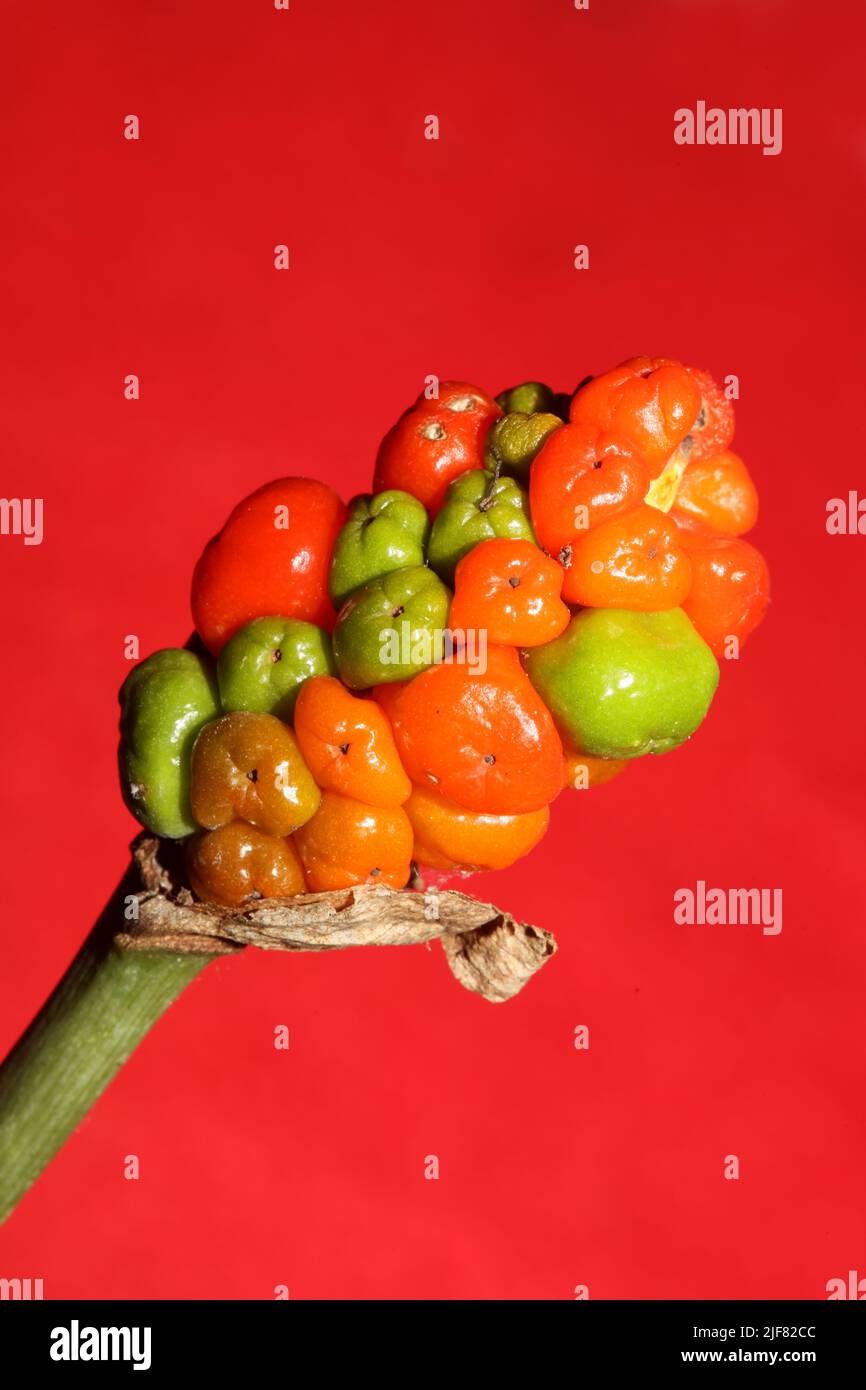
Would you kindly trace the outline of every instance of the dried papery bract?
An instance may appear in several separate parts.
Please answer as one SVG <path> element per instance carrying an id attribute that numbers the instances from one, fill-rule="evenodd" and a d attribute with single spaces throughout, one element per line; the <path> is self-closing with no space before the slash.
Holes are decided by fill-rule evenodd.
<path id="1" fill-rule="evenodd" d="M 557 949 L 552 933 L 517 921 L 511 914 L 455 890 L 394 890 L 382 885 L 365 885 L 337 891 L 305 894 L 293 898 L 256 900 L 237 910 L 197 902 L 161 859 L 162 844 L 155 838 L 142 836 L 133 847 L 142 882 L 137 921 L 128 922 L 116 938 L 118 948 L 128 951 L 161 951 L 179 954 L 229 954 L 245 947 L 300 952 L 344 949 L 363 946 L 418 945 L 440 939 L 452 974 L 462 985 L 492 1002 L 503 1002 L 515 996 Z"/>

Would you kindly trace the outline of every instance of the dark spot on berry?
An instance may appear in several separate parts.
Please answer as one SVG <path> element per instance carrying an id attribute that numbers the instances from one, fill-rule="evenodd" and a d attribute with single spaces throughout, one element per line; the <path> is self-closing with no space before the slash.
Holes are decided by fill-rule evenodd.
<path id="1" fill-rule="evenodd" d="M 400 605 L 392 611 L 392 618 L 396 618 L 400 616 L 404 613 L 405 609 L 403 605 Z"/>
<path id="2" fill-rule="evenodd" d="M 560 563 L 565 568 L 570 567 L 572 560 L 572 547 L 568 545 L 560 550 L 558 558 Z"/>
<path id="3" fill-rule="evenodd" d="M 603 461 L 597 458 L 592 465 L 593 469 L 601 469 Z"/>
<path id="4" fill-rule="evenodd" d="M 248 771 L 246 775 L 248 780 L 252 783 L 256 783 L 258 779 L 257 769 L 253 769 Z"/>
<path id="5" fill-rule="evenodd" d="M 508 582 L 511 587 L 516 589 L 520 583 L 520 579 L 514 576 L 509 578 Z"/>
<path id="6" fill-rule="evenodd" d="M 656 558 L 658 552 L 656 547 L 652 547 L 647 553 L 647 557 L 650 559 Z"/>
<path id="7" fill-rule="evenodd" d="M 380 875 L 381 871 L 379 867 L 375 867 L 370 870 L 370 877 L 374 877 Z"/>
<path id="8" fill-rule="evenodd" d="M 707 421 L 707 416 L 706 409 L 702 406 L 697 418 L 695 425 L 698 428 L 705 428 Z"/>
<path id="9" fill-rule="evenodd" d="M 282 653 L 281 649 L 277 648 L 272 653 L 272 661 L 275 663 L 282 661 Z"/>
<path id="10" fill-rule="evenodd" d="M 350 745 L 348 742 L 339 745 L 340 752 L 344 755 L 348 753 Z"/>
<path id="11" fill-rule="evenodd" d="M 491 765 L 495 764 L 496 760 L 495 755 L 489 753 L 486 755 L 484 755 L 484 759 L 485 763 Z"/>

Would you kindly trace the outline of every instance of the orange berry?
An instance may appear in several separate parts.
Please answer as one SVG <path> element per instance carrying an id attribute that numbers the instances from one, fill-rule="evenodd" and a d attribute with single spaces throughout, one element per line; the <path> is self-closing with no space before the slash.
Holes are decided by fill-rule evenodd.
<path id="1" fill-rule="evenodd" d="M 407 683 L 376 687 L 375 695 L 390 717 L 402 763 L 414 783 L 432 788 L 464 808 L 475 811 L 509 815 L 539 810 L 555 798 L 562 786 L 562 749 L 552 716 L 528 680 L 514 648 L 493 646 L 487 648 L 484 670 L 454 661 L 431 667 Z"/>
<path id="2" fill-rule="evenodd" d="M 455 576 L 455 591 L 449 615 L 449 625 L 452 631 L 485 631 L 490 643 L 526 647 L 541 645 L 559 636 L 568 624 L 570 612 L 560 598 L 563 578 L 562 568 L 529 540 L 496 538 L 477 544 L 458 564 Z"/>
<path id="3" fill-rule="evenodd" d="M 300 862 L 291 841 L 285 838 L 268 834 L 242 821 L 232 821 L 216 829 L 195 834 L 187 843 L 186 858 L 190 884 L 199 900 L 230 906 L 238 906 L 255 892 L 266 898 L 295 896 L 305 891 L 306 886 Z"/>
<path id="4" fill-rule="evenodd" d="M 419 499 L 432 513 L 440 510 L 448 484 L 468 470 L 482 468 L 484 438 L 491 423 L 502 414 L 501 408 L 484 392 L 466 383 L 442 382 L 435 399 L 428 399 L 423 393 L 395 424 L 382 441 L 377 457 L 373 485 L 374 493 L 395 489 L 408 492 Z"/>
<path id="5" fill-rule="evenodd" d="M 691 567 L 677 525 L 655 507 L 642 505 L 588 532 L 574 547 L 570 567 L 566 570 L 563 591 L 564 597 L 570 602 L 596 608 L 616 608 L 653 612 L 680 606 L 688 594 L 691 581 Z"/>
<path id="6" fill-rule="evenodd" d="M 417 862 L 436 868 L 504 869 L 531 851 L 542 839 L 548 827 L 550 814 L 548 807 L 519 815 L 495 815 L 468 811 L 428 788 L 415 787 L 405 808 L 415 835 L 414 857 Z"/>
<path id="7" fill-rule="evenodd" d="M 681 530 L 682 542 L 689 554 L 692 570 L 692 585 L 683 608 L 696 630 L 717 657 L 727 656 L 730 642 L 735 639 L 734 654 L 738 656 L 746 639 L 764 618 L 769 601 L 769 572 L 762 554 L 743 538 L 715 533 L 706 527 L 695 525 Z"/>
<path id="8" fill-rule="evenodd" d="M 572 423 L 587 423 L 630 440 L 647 463 L 653 478 L 659 475 L 673 452 L 689 433 L 699 414 L 701 403 L 701 391 L 688 368 L 670 359 L 640 357 L 629 360 L 601 376 L 592 379 L 575 394 L 569 411 Z"/>
<path id="9" fill-rule="evenodd" d="M 564 747 L 564 789 L 587 789 L 606 784 L 618 776 L 628 765 L 629 760 L 596 757 L 582 752 L 572 747 Z"/>
<path id="10" fill-rule="evenodd" d="M 337 678 L 319 675 L 302 684 L 295 711 L 294 728 L 304 758 L 319 786 L 376 806 L 393 807 L 405 802 L 411 791 L 411 784 L 401 764 L 390 726 L 383 710 L 374 700 L 353 695 Z"/>
<path id="11" fill-rule="evenodd" d="M 539 544 L 565 565 L 571 549 L 589 530 L 638 505 L 643 501 L 651 482 L 649 467 L 629 441 L 604 432 L 592 424 L 578 423 L 564 426 L 549 437 L 532 464 L 530 474 L 530 507 L 532 524 Z"/>
<path id="12" fill-rule="evenodd" d="M 404 887 L 410 876 L 413 842 L 412 827 L 403 808 L 375 806 L 325 790 L 319 811 L 294 835 L 294 842 L 301 859 L 308 886 L 313 892 L 347 888 L 362 883 L 383 883 L 395 889 Z"/>
<path id="13" fill-rule="evenodd" d="M 728 450 L 711 457 L 690 462 L 683 475 L 675 498 L 674 511 L 706 525 L 716 531 L 732 535 L 743 535 L 756 524 L 758 513 L 758 494 L 747 468 L 740 457 Z"/>

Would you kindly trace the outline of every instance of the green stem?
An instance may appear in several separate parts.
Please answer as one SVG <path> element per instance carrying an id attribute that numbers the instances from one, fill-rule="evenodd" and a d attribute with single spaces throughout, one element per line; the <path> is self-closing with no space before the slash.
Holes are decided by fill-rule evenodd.
<path id="1" fill-rule="evenodd" d="M 0 1067 L 0 1224 L 4 1221 L 65 1142 L 156 1021 L 213 956 L 119 951 L 112 944 L 113 934 L 124 925 L 123 911 L 126 898 L 140 887 L 131 869 L 116 891 L 60 983 Z"/>

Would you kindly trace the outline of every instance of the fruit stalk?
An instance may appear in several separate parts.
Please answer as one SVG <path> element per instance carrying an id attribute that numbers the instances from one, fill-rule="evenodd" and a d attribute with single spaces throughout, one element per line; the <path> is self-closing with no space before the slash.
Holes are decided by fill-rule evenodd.
<path id="1" fill-rule="evenodd" d="M 69 1137 L 153 1025 L 190 982 L 217 955 L 233 954 L 251 945 L 271 950 L 314 951 L 360 946 L 420 944 L 440 939 L 452 975 L 467 989 L 494 1003 L 512 999 L 557 949 L 551 933 L 518 921 L 498 908 L 453 890 L 395 891 L 380 885 L 254 902 L 232 911 L 199 903 L 172 880 L 172 846 L 143 834 L 133 844 L 133 862 L 63 979 L 0 1068 L 0 1219 L 2 1223 Z M 125 909 L 134 898 L 138 908 L 128 921 Z"/>
<path id="2" fill-rule="evenodd" d="M 141 886 L 132 865 L 61 981 L 0 1067 L 0 1223 L 4 1222 L 159 1018 L 214 955 L 182 954 L 119 951 L 113 943 L 114 933 L 122 925 L 125 900 Z"/>

